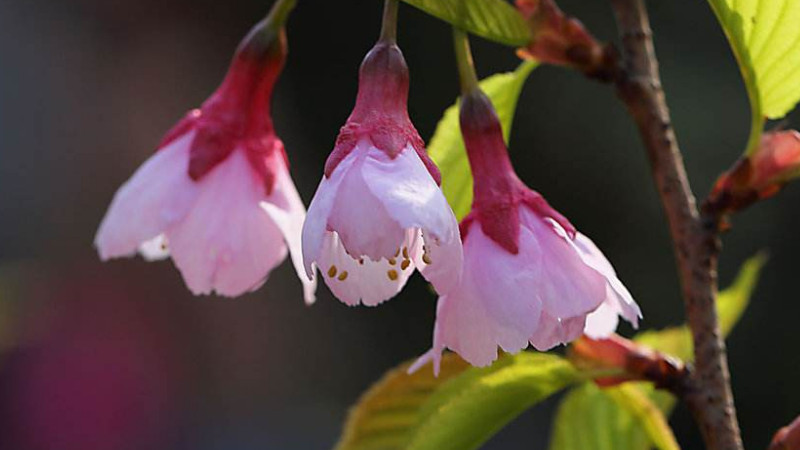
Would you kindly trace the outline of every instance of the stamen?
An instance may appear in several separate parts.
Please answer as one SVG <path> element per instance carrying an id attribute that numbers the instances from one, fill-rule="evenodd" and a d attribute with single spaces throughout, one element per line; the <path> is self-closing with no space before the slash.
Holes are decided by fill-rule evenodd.
<path id="1" fill-rule="evenodd" d="M 362 265 L 364 264 L 364 260 L 363 258 L 359 258 L 358 262 L 361 266 Z"/>
<path id="2" fill-rule="evenodd" d="M 432 262 L 432 261 L 428 253 L 424 253 L 422 257 L 423 262 L 426 264 L 430 265 Z"/>
<path id="3" fill-rule="evenodd" d="M 401 250 L 398 246 L 396 253 L 394 255 L 395 258 L 398 257 L 401 251 Z"/>
<path id="4" fill-rule="evenodd" d="M 389 260 L 388 258 L 388 263 L 391 265 L 395 265 L 397 262 L 395 258 L 390 258 Z"/>
<path id="5" fill-rule="evenodd" d="M 332 278 L 336 276 L 337 273 L 337 269 L 335 265 L 331 265 L 327 272 L 328 276 Z"/>
<path id="6" fill-rule="evenodd" d="M 404 259 L 409 259 L 408 247 L 403 247 L 402 254 Z"/>
<path id="7" fill-rule="evenodd" d="M 337 277 L 339 281 L 343 281 L 346 280 L 347 276 L 348 276 L 348 272 L 345 270 L 346 271 L 342 271 L 340 275 Z"/>
<path id="8" fill-rule="evenodd" d="M 392 269 L 392 270 L 387 271 L 387 275 L 388 277 L 391 281 L 395 281 L 398 279 L 398 275 L 397 271 Z"/>
<path id="9" fill-rule="evenodd" d="M 402 261 L 401 266 L 400 266 L 402 270 L 406 270 L 410 264 L 410 260 L 408 259 L 406 259 Z"/>

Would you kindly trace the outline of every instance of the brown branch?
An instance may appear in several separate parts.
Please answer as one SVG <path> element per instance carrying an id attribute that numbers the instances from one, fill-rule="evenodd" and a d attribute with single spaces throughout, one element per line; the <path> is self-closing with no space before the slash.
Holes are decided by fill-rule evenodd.
<path id="1" fill-rule="evenodd" d="M 668 220 L 675 251 L 683 293 L 688 324 L 691 330 L 695 349 L 695 369 L 691 373 L 690 383 L 683 398 L 691 410 L 700 428 L 708 449 L 715 450 L 743 449 L 730 387 L 725 345 L 720 335 L 715 305 L 717 290 L 717 258 L 720 248 L 717 232 L 718 217 L 700 214 L 687 178 L 680 150 L 676 140 L 661 84 L 647 13 L 643 0 L 610 0 L 615 12 L 621 37 L 624 63 L 613 77 L 617 92 L 635 121 L 647 150 L 653 174 Z"/>

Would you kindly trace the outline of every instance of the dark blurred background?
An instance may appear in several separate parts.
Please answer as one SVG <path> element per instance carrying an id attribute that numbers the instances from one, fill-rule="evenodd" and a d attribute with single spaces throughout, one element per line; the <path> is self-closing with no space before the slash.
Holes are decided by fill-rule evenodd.
<path id="1" fill-rule="evenodd" d="M 191 296 L 171 262 L 147 264 L 139 258 L 100 264 L 92 246 L 93 235 L 115 190 L 150 155 L 161 136 L 187 110 L 201 103 L 221 80 L 237 42 L 268 10 L 271 0 L 0 0 L 0 431 L 1 449 L 324 449 L 334 444 L 348 406 L 387 369 L 429 348 L 436 300 L 417 276 L 397 298 L 378 308 L 348 308 L 334 299 L 323 285 L 313 308 L 303 305 L 300 284 L 288 264 L 282 265 L 260 291 L 236 300 Z M 643 328 L 680 324 L 682 307 L 667 230 L 638 135 L 611 89 L 564 70 L 546 67 L 534 71 L 522 95 L 512 134 L 512 156 L 521 176 L 601 246 L 644 310 Z M 790 186 L 783 194 L 736 217 L 734 229 L 726 237 L 719 277 L 725 287 L 745 258 L 764 248 L 771 256 L 748 312 L 728 341 L 734 389 L 744 438 L 749 448 L 765 448 L 773 432 L 800 412 L 800 362 L 796 355 L 797 287 L 800 209 L 800 186 Z M 381 0 L 322 1 L 300 0 L 289 26 L 290 58 L 276 90 L 274 119 L 291 159 L 293 176 L 306 203 L 311 199 L 329 150 L 355 99 L 357 66 L 378 35 Z M 705 0 L 649 3 L 664 84 L 693 187 L 701 197 L 744 147 L 750 121 L 745 91 L 728 46 Z M 422 135 L 428 139 L 443 111 L 458 93 L 449 28 L 405 4 L 401 9 L 399 40 L 413 74 L 409 111 Z M 485 447 L 492 449 L 546 449 L 554 399 L 519 418 Z M 616 38 L 610 6 L 603 1 L 560 0 L 563 9 L 579 17 L 604 41 Z M 513 69 L 519 63 L 511 49 L 476 39 L 472 40 L 480 76 Z M 671 420 L 685 449 L 700 447 L 698 435 L 685 409 L 678 409 Z"/>

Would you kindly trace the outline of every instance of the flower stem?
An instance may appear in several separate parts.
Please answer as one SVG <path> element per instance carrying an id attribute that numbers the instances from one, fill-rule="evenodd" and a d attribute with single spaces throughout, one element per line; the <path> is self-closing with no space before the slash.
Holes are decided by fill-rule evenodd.
<path id="1" fill-rule="evenodd" d="M 467 33 L 459 28 L 453 27 L 453 37 L 455 53 L 462 95 L 478 89 L 478 82 L 475 70 Z"/>
<path id="2" fill-rule="evenodd" d="M 380 38 L 381 41 L 396 43 L 397 25 L 397 21 L 399 5 L 399 0 L 385 0 Z"/>

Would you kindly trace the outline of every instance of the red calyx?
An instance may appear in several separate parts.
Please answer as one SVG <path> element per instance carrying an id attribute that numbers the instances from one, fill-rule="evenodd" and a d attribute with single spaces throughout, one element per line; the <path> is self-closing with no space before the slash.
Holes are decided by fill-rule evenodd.
<path id="1" fill-rule="evenodd" d="M 572 239 L 577 231 L 566 218 L 552 208 L 540 194 L 528 188 L 517 176 L 510 161 L 503 137 L 501 125 L 491 102 L 480 90 L 477 89 L 463 96 L 460 109 L 460 125 L 474 181 L 474 195 L 472 211 L 461 224 L 462 239 L 465 239 L 470 223 L 474 220 L 478 220 L 484 233 L 506 250 L 515 255 L 519 252 L 520 221 L 518 208 L 521 204 L 529 208 L 542 217 L 548 217 L 559 223 Z"/>
<path id="2" fill-rule="evenodd" d="M 269 194 L 274 184 L 275 175 L 266 162 L 266 158 L 272 155 L 274 151 L 283 151 L 283 146 L 275 133 L 271 116 L 270 105 L 273 88 L 284 65 L 287 53 L 286 37 L 283 31 L 275 35 L 265 35 L 263 22 L 255 26 L 239 46 L 224 81 L 199 109 L 191 110 L 163 139 L 159 148 L 163 148 L 190 130 L 195 130 L 196 134 L 191 144 L 188 174 L 192 180 L 198 181 L 229 156 L 238 146 L 244 149 L 252 166 L 264 179 L 266 189 Z"/>
<path id="3" fill-rule="evenodd" d="M 401 51 L 393 41 L 380 40 L 369 52 L 362 63 L 359 74 L 359 88 L 355 106 L 346 123 L 341 129 L 334 148 L 325 164 L 325 176 L 329 177 L 341 161 L 350 153 L 361 139 L 369 139 L 375 147 L 387 153 L 393 159 L 409 144 L 413 147 L 438 185 L 442 182 L 438 168 L 426 153 L 423 142 L 408 116 L 407 103 L 409 88 L 409 71 Z"/>

